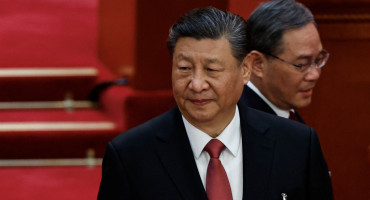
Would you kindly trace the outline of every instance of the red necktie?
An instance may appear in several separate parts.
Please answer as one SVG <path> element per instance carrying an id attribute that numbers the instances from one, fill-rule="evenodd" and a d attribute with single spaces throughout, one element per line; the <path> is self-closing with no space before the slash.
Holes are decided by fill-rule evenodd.
<path id="1" fill-rule="evenodd" d="M 297 115 L 296 116 L 295 112 L 289 111 L 289 119 L 296 121 L 299 121 Z"/>
<path id="2" fill-rule="evenodd" d="M 223 143 L 216 139 L 212 139 L 205 147 L 204 150 L 208 152 L 210 156 L 210 160 L 208 165 L 206 179 L 206 192 L 209 200 L 232 200 L 232 194 L 229 182 L 225 171 L 219 159 L 221 153 L 225 147 Z"/>

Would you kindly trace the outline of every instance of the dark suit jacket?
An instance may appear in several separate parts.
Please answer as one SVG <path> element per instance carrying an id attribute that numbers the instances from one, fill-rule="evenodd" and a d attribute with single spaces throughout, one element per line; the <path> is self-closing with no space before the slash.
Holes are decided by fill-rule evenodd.
<path id="1" fill-rule="evenodd" d="M 120 135 L 108 144 L 103 161 L 103 170 L 98 199 L 102 200 L 121 199 L 130 200 L 134 199 L 153 200 L 206 200 L 207 196 L 200 177 L 179 109 L 175 107 L 170 111 Z M 332 199 L 331 183 L 328 174 L 328 169 L 322 154 L 318 138 L 314 130 L 300 123 L 270 115 L 238 104 L 240 116 L 242 134 L 243 156 L 243 199 L 252 200 L 281 200 L 281 193 L 286 193 L 289 200 L 327 200 Z"/>
<path id="2" fill-rule="evenodd" d="M 267 103 L 262 99 L 251 89 L 246 85 L 245 84 L 244 88 L 240 102 L 243 103 L 249 107 L 265 112 L 270 114 L 277 115 Z M 295 112 L 299 121 L 299 122 L 304 123 L 304 121 L 300 115 L 299 116 L 298 112 Z"/>

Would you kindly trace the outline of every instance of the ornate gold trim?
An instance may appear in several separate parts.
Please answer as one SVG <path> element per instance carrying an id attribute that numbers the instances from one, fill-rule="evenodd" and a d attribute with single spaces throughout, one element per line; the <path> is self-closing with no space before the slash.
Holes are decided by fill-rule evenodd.
<path id="1" fill-rule="evenodd" d="M 58 68 L 54 67 L 56 68 L 0 68 L 0 77 L 52 77 L 73 76 L 97 76 L 98 72 L 96 68 L 90 67 L 80 67 L 62 68 Z"/>
<path id="2" fill-rule="evenodd" d="M 12 159 L 0 160 L 0 167 L 39 167 L 58 166 L 89 166 L 87 167 L 101 166 L 102 162 L 102 158 L 71 158 L 69 159 Z"/>
<path id="3" fill-rule="evenodd" d="M 0 132 L 5 132 L 28 131 L 73 131 L 94 130 L 113 130 L 116 128 L 114 123 L 110 122 L 1 122 L 0 125 Z"/>
<path id="4" fill-rule="evenodd" d="M 92 108 L 96 107 L 96 104 L 90 101 L 83 101 L 69 100 L 66 100 L 62 101 L 41 101 L 33 102 L 29 101 L 23 102 L 0 102 L 0 110 L 9 109 L 73 109 L 88 108 Z"/>

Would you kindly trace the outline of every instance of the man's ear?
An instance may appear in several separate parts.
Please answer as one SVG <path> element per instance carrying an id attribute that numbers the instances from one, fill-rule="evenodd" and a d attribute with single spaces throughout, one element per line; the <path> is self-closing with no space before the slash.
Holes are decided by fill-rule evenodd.
<path id="1" fill-rule="evenodd" d="M 246 61 L 250 67 L 252 72 L 253 76 L 260 77 L 264 76 L 263 75 L 263 71 L 266 64 L 266 57 L 261 52 L 254 50 L 253 50 L 245 57 Z"/>
<path id="2" fill-rule="evenodd" d="M 241 65 L 242 71 L 242 76 L 244 85 L 247 84 L 250 79 L 251 73 L 251 64 L 250 66 L 247 62 L 247 55 L 243 60 Z"/>

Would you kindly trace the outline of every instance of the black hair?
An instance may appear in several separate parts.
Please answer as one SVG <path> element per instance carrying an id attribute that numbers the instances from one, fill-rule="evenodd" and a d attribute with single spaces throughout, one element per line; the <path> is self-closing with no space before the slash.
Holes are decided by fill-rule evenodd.
<path id="1" fill-rule="evenodd" d="M 230 43 L 233 56 L 240 62 L 243 60 L 247 53 L 246 48 L 246 24 L 244 20 L 241 16 L 226 11 L 222 11 L 216 8 L 212 7 L 205 8 L 200 8 L 194 9 L 190 11 L 178 19 L 175 23 L 170 29 L 169 38 L 168 36 L 167 44 L 168 50 L 172 58 L 174 51 L 175 47 L 179 38 L 184 37 L 190 37 L 194 38 L 198 40 L 205 39 L 212 39 L 216 40 L 223 37 L 227 39 Z"/>
<path id="2" fill-rule="evenodd" d="M 253 12 L 247 20 L 247 49 L 248 53 L 253 50 L 256 50 L 274 55 L 278 55 L 284 51 L 282 44 L 282 38 L 285 31 L 302 27 L 311 22 L 317 27 L 312 14 L 311 11 L 302 4 L 294 1 L 295 0 L 276 0 L 263 3 L 258 7 Z"/>

